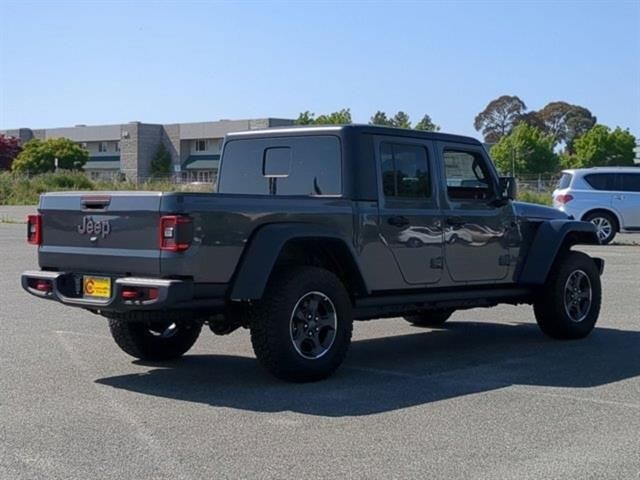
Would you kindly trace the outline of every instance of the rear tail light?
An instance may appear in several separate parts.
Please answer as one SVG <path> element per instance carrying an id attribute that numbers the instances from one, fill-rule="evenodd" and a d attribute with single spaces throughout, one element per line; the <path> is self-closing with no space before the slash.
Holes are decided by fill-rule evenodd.
<path id="1" fill-rule="evenodd" d="M 159 244 L 159 249 L 174 252 L 181 252 L 187 250 L 190 246 L 193 239 L 193 227 L 191 218 L 185 215 L 172 215 L 170 216 L 162 216 L 160 219 Z"/>
<path id="2" fill-rule="evenodd" d="M 572 195 L 568 194 L 558 194 L 560 195 L 556 195 L 555 199 L 557 202 L 561 204 L 565 204 L 569 202 L 574 198 Z"/>
<path id="3" fill-rule="evenodd" d="M 27 219 L 27 239 L 28 243 L 36 245 L 40 245 L 42 241 L 42 222 L 41 215 L 37 214 L 29 215 Z"/>

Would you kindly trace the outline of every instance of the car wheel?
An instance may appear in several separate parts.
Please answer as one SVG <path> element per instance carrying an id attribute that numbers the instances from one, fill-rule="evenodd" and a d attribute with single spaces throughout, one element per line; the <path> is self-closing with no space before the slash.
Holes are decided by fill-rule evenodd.
<path id="1" fill-rule="evenodd" d="M 584 220 L 590 222 L 595 225 L 597 234 L 601 244 L 608 244 L 613 240 L 616 235 L 618 228 L 617 222 L 613 215 L 606 212 L 594 212 L 585 216 Z"/>
<path id="2" fill-rule="evenodd" d="M 437 327 L 443 325 L 451 316 L 455 311 L 452 309 L 442 309 L 440 310 L 432 310 L 421 312 L 417 314 L 404 317 L 407 321 L 416 326 L 421 327 Z"/>
<path id="3" fill-rule="evenodd" d="M 340 280 L 332 273 L 317 267 L 298 267 L 276 273 L 269 283 L 262 300 L 247 309 L 253 348 L 259 361 L 267 370 L 280 379 L 297 382 L 316 381 L 327 377 L 335 371 L 345 358 L 350 343 L 353 323 L 350 299 Z"/>
<path id="4" fill-rule="evenodd" d="M 599 314 L 601 303 L 601 289 L 600 274 L 595 262 L 586 254 L 579 252 L 569 251 L 557 261 L 549 275 L 547 281 L 534 304 L 534 312 L 538 325 L 545 334 L 553 338 L 562 339 L 574 339 L 586 337 L 595 326 Z"/>
<path id="5" fill-rule="evenodd" d="M 144 360 L 159 361 L 176 359 L 188 351 L 194 344 L 199 336 L 201 329 L 201 323 L 194 321 L 133 321 L 120 318 L 109 318 L 109 327 L 116 344 L 126 353 L 136 358 Z"/>

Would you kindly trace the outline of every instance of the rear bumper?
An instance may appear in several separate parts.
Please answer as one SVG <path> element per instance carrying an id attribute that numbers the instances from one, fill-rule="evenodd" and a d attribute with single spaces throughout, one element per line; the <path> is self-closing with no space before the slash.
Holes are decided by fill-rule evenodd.
<path id="1" fill-rule="evenodd" d="M 26 292 L 39 298 L 57 301 L 66 305 L 79 307 L 92 310 L 116 311 L 123 312 L 137 310 L 183 310 L 204 309 L 211 310 L 222 309 L 225 303 L 224 298 L 195 298 L 194 293 L 194 282 L 187 280 L 163 279 L 152 278 L 130 277 L 112 278 L 112 287 L 111 296 L 105 299 L 85 298 L 79 295 L 76 283 L 77 274 L 66 272 L 32 271 L 25 271 L 21 276 L 22 287 Z M 130 300 L 122 298 L 122 291 L 126 287 L 156 288 L 158 293 L 156 298 L 145 300 Z M 52 285 L 49 291 L 43 291 L 36 288 L 38 281 L 48 281 Z"/>

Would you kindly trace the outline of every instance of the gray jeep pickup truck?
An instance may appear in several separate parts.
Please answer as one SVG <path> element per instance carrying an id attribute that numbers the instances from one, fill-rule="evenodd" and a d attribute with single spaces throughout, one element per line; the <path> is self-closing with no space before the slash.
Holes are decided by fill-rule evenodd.
<path id="1" fill-rule="evenodd" d="M 441 326 L 455 310 L 509 304 L 532 304 L 537 323 L 546 335 L 564 340 L 585 337 L 595 326 L 601 303 L 600 276 L 605 262 L 572 249 L 575 244 L 599 244 L 593 224 L 573 220 L 557 210 L 514 201 L 515 181 L 499 176 L 482 145 L 472 138 L 381 127 L 351 125 L 274 129 L 228 135 L 224 143 L 217 193 L 106 192 L 50 193 L 41 196 L 38 214 L 28 218 L 28 241 L 37 245 L 40 270 L 23 272 L 22 287 L 34 296 L 85 309 L 107 318 L 114 340 L 128 355 L 147 360 L 172 360 L 190 350 L 205 323 L 216 334 L 225 335 L 240 327 L 249 328 L 256 358 L 275 376 L 292 381 L 313 381 L 329 376 L 344 360 L 351 338 L 353 320 L 401 316 L 416 326 Z"/>

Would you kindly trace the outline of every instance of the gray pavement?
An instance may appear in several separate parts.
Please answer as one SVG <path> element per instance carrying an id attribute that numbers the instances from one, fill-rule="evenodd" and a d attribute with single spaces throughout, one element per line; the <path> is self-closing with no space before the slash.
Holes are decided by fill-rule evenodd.
<path id="1" fill-rule="evenodd" d="M 220 338 L 205 330 L 193 350 L 176 364 L 150 364 L 131 360 L 115 346 L 101 317 L 29 297 L 18 288 L 18 273 L 36 266 L 35 249 L 25 244 L 23 226 L 3 223 L 0 227 L 0 479 L 93 479 L 356 478 L 537 479 L 640 478 L 640 247 L 612 246 L 586 249 L 606 259 L 603 309 L 597 329 L 585 340 L 565 343 L 546 339 L 537 329 L 529 306 L 459 311 L 444 330 L 418 329 L 397 318 L 358 323 L 348 360 L 333 378 L 317 384 L 293 385 L 274 380 L 256 365 L 245 330 Z"/>

